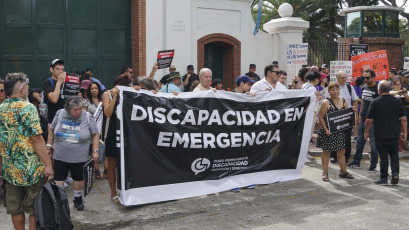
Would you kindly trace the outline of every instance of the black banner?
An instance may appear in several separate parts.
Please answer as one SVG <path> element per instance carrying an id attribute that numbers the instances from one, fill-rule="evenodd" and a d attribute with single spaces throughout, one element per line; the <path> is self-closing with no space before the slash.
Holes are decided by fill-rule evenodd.
<path id="1" fill-rule="evenodd" d="M 341 110 L 326 114 L 327 118 L 327 123 L 330 133 L 334 133 L 355 127 L 355 114 L 352 107 L 347 109 Z"/>
<path id="2" fill-rule="evenodd" d="M 84 198 L 88 195 L 92 188 L 94 181 L 94 160 L 92 159 L 88 160 L 83 167 L 84 183 Z"/>
<path id="3" fill-rule="evenodd" d="M 351 59 L 353 56 L 357 56 L 363 54 L 368 53 L 369 45 L 367 44 L 350 44 L 349 55 L 350 59 L 348 60 L 353 60 Z"/>

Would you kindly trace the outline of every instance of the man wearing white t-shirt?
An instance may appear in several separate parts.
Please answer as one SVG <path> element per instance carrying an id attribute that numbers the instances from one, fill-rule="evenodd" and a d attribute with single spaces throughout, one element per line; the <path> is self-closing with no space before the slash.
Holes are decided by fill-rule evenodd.
<path id="1" fill-rule="evenodd" d="M 277 65 L 267 65 L 264 70 L 264 72 L 265 78 L 253 84 L 250 90 L 250 93 L 257 93 L 265 91 L 286 90 L 286 87 L 278 81 L 281 74 L 279 70 Z"/>

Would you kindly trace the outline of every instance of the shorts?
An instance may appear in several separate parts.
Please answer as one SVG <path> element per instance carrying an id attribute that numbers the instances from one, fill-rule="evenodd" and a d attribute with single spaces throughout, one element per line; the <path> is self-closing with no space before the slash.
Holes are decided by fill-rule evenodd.
<path id="1" fill-rule="evenodd" d="M 54 180 L 57 181 L 62 181 L 66 180 L 69 172 L 70 172 L 71 176 L 74 181 L 83 181 L 84 179 L 83 170 L 83 166 L 84 166 L 86 162 L 74 163 L 70 163 L 57 160 L 54 160 Z"/>
<path id="2" fill-rule="evenodd" d="M 48 178 L 42 177 L 36 184 L 29 186 L 16 186 L 11 184 L 6 181 L 6 186 L 5 201 L 4 205 L 7 209 L 7 214 L 14 215 L 26 213 L 30 215 L 34 215 L 34 202 L 36 197 L 42 189 Z"/>

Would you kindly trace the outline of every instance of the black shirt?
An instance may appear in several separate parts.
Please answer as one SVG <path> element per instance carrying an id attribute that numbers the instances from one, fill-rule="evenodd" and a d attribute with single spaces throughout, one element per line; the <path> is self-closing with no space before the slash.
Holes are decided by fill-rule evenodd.
<path id="1" fill-rule="evenodd" d="M 169 74 L 165 75 L 161 78 L 160 82 L 164 85 L 165 84 L 166 84 L 170 76 Z"/>
<path id="2" fill-rule="evenodd" d="M 255 73 L 249 72 L 244 75 L 246 75 L 251 79 L 255 81 L 259 81 L 260 79 L 260 77 Z"/>
<path id="3" fill-rule="evenodd" d="M 391 95 L 383 95 L 373 100 L 370 104 L 367 116 L 368 119 L 374 119 L 374 127 L 375 139 L 395 139 L 399 138 L 400 134 L 400 122 L 399 118 L 406 115 L 406 110 L 402 102 L 398 99 Z"/>
<path id="4" fill-rule="evenodd" d="M 192 76 L 191 75 L 188 81 L 188 83 L 184 88 L 184 92 L 188 92 L 192 91 L 190 89 L 193 82 L 197 80 L 198 82 L 199 80 L 199 78 L 197 74 L 193 73 Z M 187 74 L 185 74 L 182 79 L 182 81 L 183 83 L 186 79 L 187 78 Z"/>
<path id="5" fill-rule="evenodd" d="M 369 106 L 372 100 L 373 100 L 379 96 L 378 91 L 378 84 L 373 85 L 375 86 L 369 87 L 367 85 L 363 87 L 362 94 L 362 99 L 363 101 L 361 107 L 362 105 L 361 121 L 364 121 L 364 123 L 366 119 L 366 115 L 369 108 Z"/>
<path id="6" fill-rule="evenodd" d="M 64 108 L 65 101 L 61 98 L 61 90 L 60 92 L 60 96 L 58 100 L 55 104 L 48 100 L 48 99 L 47 95 L 52 92 L 54 92 L 55 86 L 57 84 L 57 80 L 52 79 L 54 83 L 54 88 L 51 84 L 48 78 L 44 81 L 43 85 L 44 95 L 44 101 L 46 102 L 48 101 L 47 105 L 48 107 L 48 111 L 47 115 L 48 123 L 52 123 L 53 120 L 55 115 L 58 110 Z M 61 84 L 61 88 L 62 90 L 62 86 Z M 47 100 L 45 99 L 47 96 Z"/>

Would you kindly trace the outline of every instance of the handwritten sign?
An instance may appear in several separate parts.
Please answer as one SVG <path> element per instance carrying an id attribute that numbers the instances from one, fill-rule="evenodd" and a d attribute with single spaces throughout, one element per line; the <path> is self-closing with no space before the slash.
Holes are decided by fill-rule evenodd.
<path id="1" fill-rule="evenodd" d="M 290 65 L 307 65 L 308 51 L 308 43 L 302 43 L 298 44 L 289 44 L 287 47 L 287 64 Z"/>
<path id="2" fill-rule="evenodd" d="M 330 80 L 331 82 L 335 82 L 336 80 L 336 75 L 339 71 L 343 71 L 346 72 L 347 76 L 347 82 L 352 82 L 352 61 L 331 61 L 330 64 Z"/>
<path id="3" fill-rule="evenodd" d="M 353 56 L 351 59 L 353 66 L 353 72 L 352 76 L 353 78 L 353 82 L 354 84 L 356 78 L 361 75 L 362 75 L 363 71 L 367 69 L 372 69 L 375 73 L 376 74 L 375 81 L 379 81 L 381 80 L 388 79 L 389 66 L 388 61 L 386 50 L 379 50 L 381 51 L 377 51 L 364 54 L 356 56 Z"/>

